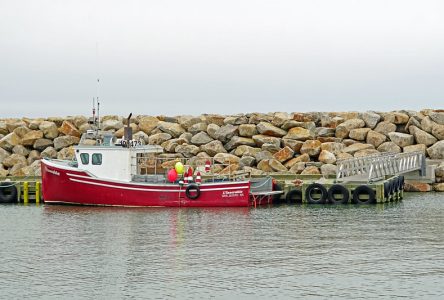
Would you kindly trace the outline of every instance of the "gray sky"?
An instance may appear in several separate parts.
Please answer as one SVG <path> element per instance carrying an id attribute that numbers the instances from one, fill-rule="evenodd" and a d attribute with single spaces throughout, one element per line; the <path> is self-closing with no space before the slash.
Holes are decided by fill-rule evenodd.
<path id="1" fill-rule="evenodd" d="M 0 0 L 0 117 L 90 115 L 92 98 L 96 95 L 96 76 L 100 77 L 101 114 L 163 114 L 172 116 L 177 114 L 269 112 L 280 111 L 350 111 L 437 108 L 444 108 L 444 1 L 374 0 L 276 0 L 272 1 L 252 0 L 176 0 L 114 1 L 104 0 L 48 1 Z"/>

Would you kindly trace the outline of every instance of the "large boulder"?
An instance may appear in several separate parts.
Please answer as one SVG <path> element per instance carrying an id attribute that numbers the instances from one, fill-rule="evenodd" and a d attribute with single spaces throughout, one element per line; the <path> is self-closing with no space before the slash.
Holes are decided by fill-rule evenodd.
<path id="1" fill-rule="evenodd" d="M 27 165 L 27 161 L 25 156 L 19 154 L 13 153 L 15 154 L 12 154 L 8 157 L 3 160 L 2 164 L 6 167 L 10 168 L 17 164 L 21 163 L 25 166 Z"/>
<path id="2" fill-rule="evenodd" d="M 230 151 L 235 148 L 241 145 L 245 145 L 253 147 L 254 146 L 256 146 L 256 144 L 254 140 L 250 138 L 235 136 L 234 136 L 229 142 L 224 145 L 226 146 L 224 146 L 227 151 Z"/>
<path id="3" fill-rule="evenodd" d="M 264 159 L 266 160 L 262 160 L 257 164 L 257 168 L 262 171 L 267 173 L 272 172 L 274 171 L 272 167 L 271 167 L 269 163 L 271 159 Z"/>
<path id="4" fill-rule="evenodd" d="M 284 147 L 288 146 L 289 147 L 296 153 L 300 153 L 300 150 L 303 144 L 303 141 L 300 141 L 291 139 L 287 139 L 283 138 L 282 141 L 283 148 Z"/>
<path id="5" fill-rule="evenodd" d="M 310 156 L 307 154 L 302 154 L 287 161 L 284 165 L 285 167 L 290 169 L 294 167 L 297 164 L 301 162 L 305 163 L 306 162 L 310 162 Z"/>
<path id="6" fill-rule="evenodd" d="M 25 127 L 27 126 L 26 122 L 23 121 L 18 119 L 14 119 L 6 122 L 6 126 L 9 133 L 12 133 L 16 128 L 21 127 Z"/>
<path id="7" fill-rule="evenodd" d="M 40 153 L 41 158 L 57 158 L 57 151 L 51 146 L 50 146 L 46 148 Z"/>
<path id="8" fill-rule="evenodd" d="M 57 150 L 59 150 L 70 146 L 76 144 L 78 144 L 80 140 L 78 137 L 72 136 L 61 136 L 54 139 L 54 148 Z M 39 141 L 38 139 L 36 142 Z M 35 145 L 34 148 L 36 148 Z"/>
<path id="9" fill-rule="evenodd" d="M 238 164 L 240 160 L 240 158 L 232 154 L 226 153 L 219 153 L 214 156 L 214 161 L 215 161 L 222 164 Z"/>
<path id="10" fill-rule="evenodd" d="M 294 152 L 290 147 L 286 146 L 274 154 L 273 157 L 281 163 L 287 161 L 293 157 L 294 153 Z"/>
<path id="11" fill-rule="evenodd" d="M 314 132 L 317 137 L 335 137 L 335 130 L 334 128 L 322 127 L 317 127 Z"/>
<path id="12" fill-rule="evenodd" d="M 356 128 L 358 129 L 354 129 L 350 130 L 349 135 L 349 137 L 353 139 L 358 141 L 362 141 L 366 140 L 366 139 L 368 132 L 372 129 L 368 128 Z"/>
<path id="13" fill-rule="evenodd" d="M 140 117 L 138 125 L 140 130 L 147 134 L 148 135 L 155 129 L 160 121 L 158 118 L 151 116 L 142 116 L 144 117 Z"/>
<path id="14" fill-rule="evenodd" d="M 287 121 L 290 120 L 290 116 L 288 113 L 284 112 L 276 112 L 274 115 L 271 123 L 275 126 L 280 127 Z"/>
<path id="15" fill-rule="evenodd" d="M 12 131 L 16 134 L 21 138 L 23 138 L 24 135 L 30 131 L 32 130 L 25 126 L 20 126 L 16 128 Z"/>
<path id="16" fill-rule="evenodd" d="M 251 137 L 258 134 L 258 132 L 255 124 L 243 124 L 238 126 L 240 127 L 238 128 L 239 132 L 239 136 L 246 137 Z"/>
<path id="17" fill-rule="evenodd" d="M 280 138 L 264 135 L 256 135 L 252 137 L 255 142 L 257 146 L 261 147 L 264 144 L 273 144 L 277 146 L 275 147 L 280 147 L 281 143 L 281 139 Z"/>
<path id="18" fill-rule="evenodd" d="M 257 125 L 257 129 L 260 134 L 277 137 L 282 137 L 288 133 L 284 130 L 269 123 L 265 122 L 261 122 Z"/>
<path id="19" fill-rule="evenodd" d="M 315 157 L 319 155 L 321 151 L 321 142 L 317 140 L 308 140 L 306 141 L 305 141 L 301 148 L 300 152 L 303 154 L 305 154 L 305 153 L 312 157 Z"/>
<path id="20" fill-rule="evenodd" d="M 176 146 L 175 151 L 177 153 L 179 153 L 183 155 L 184 157 L 189 158 L 190 158 L 196 155 L 200 150 L 200 148 L 194 145 L 185 144 L 181 144 L 181 145 Z"/>
<path id="21" fill-rule="evenodd" d="M 186 130 L 188 130 L 194 125 L 200 123 L 202 123 L 202 119 L 199 117 L 192 116 L 188 115 L 181 115 L 183 116 L 179 116 L 177 119 L 179 125 Z"/>
<path id="22" fill-rule="evenodd" d="M 364 157 L 373 155 L 380 154 L 378 150 L 374 149 L 363 149 L 365 150 L 360 150 L 356 152 L 355 152 L 353 156 L 356 158 L 360 157 Z"/>
<path id="23" fill-rule="evenodd" d="M 421 144 L 423 144 L 428 147 L 429 146 L 434 144 L 437 140 L 434 136 L 422 130 L 415 126 L 410 126 L 409 128 L 409 132 L 415 137 L 416 143 Z"/>
<path id="24" fill-rule="evenodd" d="M 12 151 L 13 147 L 20 144 L 22 142 L 20 138 L 16 133 L 12 132 L 0 139 L 0 147 L 8 151 Z"/>
<path id="25" fill-rule="evenodd" d="M 309 166 L 305 168 L 301 173 L 301 175 L 316 175 L 321 174 L 320 169 L 319 171 L 318 167 L 314 166 Z"/>
<path id="26" fill-rule="evenodd" d="M 0 121 L 0 134 L 3 135 L 7 135 L 9 132 L 7 128 L 6 123 L 2 121 Z"/>
<path id="27" fill-rule="evenodd" d="M 427 116 L 421 120 L 421 129 L 429 133 L 431 133 L 433 128 L 433 125 L 436 123 L 428 116 Z"/>
<path id="28" fill-rule="evenodd" d="M 68 147 L 64 148 L 60 150 L 57 154 L 57 159 L 64 160 L 73 160 L 75 156 L 75 153 L 73 145 Z"/>
<path id="29" fill-rule="evenodd" d="M 336 175 L 337 169 L 337 167 L 335 165 L 331 164 L 325 164 L 321 166 L 320 170 L 322 175 Z"/>
<path id="30" fill-rule="evenodd" d="M 273 154 L 271 152 L 264 150 L 257 152 L 257 154 L 255 156 L 256 161 L 259 162 L 263 160 L 268 160 L 273 158 Z"/>
<path id="31" fill-rule="evenodd" d="M 364 121 L 367 127 L 371 129 L 374 129 L 379 121 L 380 121 L 381 117 L 380 115 L 370 111 L 369 111 L 361 114 L 361 117 Z"/>
<path id="32" fill-rule="evenodd" d="M 154 134 L 149 137 L 148 142 L 151 145 L 160 145 L 166 141 L 171 139 L 172 137 L 170 134 L 166 133 L 156 133 L 158 134 Z"/>
<path id="33" fill-rule="evenodd" d="M 59 131 L 60 132 L 65 135 L 69 135 L 73 136 L 80 137 L 80 131 L 70 122 L 65 120 L 62 124 L 60 128 L 58 129 Z M 114 128 L 116 127 L 109 128 L 108 124 L 105 124 L 105 121 L 103 125 L 103 130 L 114 129 L 116 130 L 120 128 Z M 122 126 L 120 127 L 123 127 L 123 123 Z"/>
<path id="34" fill-rule="evenodd" d="M 205 121 L 209 124 L 214 124 L 218 126 L 223 126 L 224 124 L 225 117 L 221 115 L 215 114 L 205 114 L 204 117 Z"/>
<path id="35" fill-rule="evenodd" d="M 53 141 L 49 139 L 43 138 L 41 139 L 36 140 L 33 146 L 33 148 L 39 151 L 42 151 L 46 149 L 46 148 L 54 145 Z"/>
<path id="36" fill-rule="evenodd" d="M 229 124 L 234 125 L 246 124 L 248 123 L 248 119 L 245 115 L 241 114 L 238 115 L 230 116 L 229 116 L 225 118 L 223 122 L 224 122 L 225 125 Z"/>
<path id="37" fill-rule="evenodd" d="M 282 138 L 287 139 L 291 139 L 296 140 L 305 141 L 309 139 L 313 139 L 314 137 L 314 132 L 308 129 L 300 127 L 294 127 L 290 129 L 289 129 L 288 133 Z"/>
<path id="38" fill-rule="evenodd" d="M 406 146 L 403 148 L 403 152 L 407 153 L 414 152 L 421 152 L 425 154 L 426 154 L 426 152 L 427 146 L 423 144 L 418 144 L 414 145 Z"/>
<path id="39" fill-rule="evenodd" d="M 179 138 L 175 139 L 170 139 L 162 143 L 161 146 L 166 152 L 174 152 L 176 147 L 183 144 L 188 143 L 188 142 L 186 139 L 182 138 Z"/>
<path id="40" fill-rule="evenodd" d="M 19 154 L 26 157 L 29 155 L 30 151 L 25 147 L 21 145 L 17 145 L 13 147 L 12 152 L 16 154 Z"/>
<path id="41" fill-rule="evenodd" d="M 322 150 L 319 156 L 318 160 L 323 163 L 328 164 L 334 164 L 336 161 L 336 157 L 333 153 L 326 150 Z"/>
<path id="42" fill-rule="evenodd" d="M 194 135 L 200 132 L 206 132 L 207 130 L 208 124 L 203 122 L 199 122 L 199 123 L 194 124 L 187 128 L 188 132 L 189 132 Z"/>
<path id="43" fill-rule="evenodd" d="M 432 132 L 431 133 L 439 140 L 444 140 L 444 125 L 437 124 L 435 123 L 432 128 Z"/>
<path id="44" fill-rule="evenodd" d="M 191 139 L 191 143 L 197 145 L 202 145 L 207 144 L 214 140 L 205 132 L 202 131 L 194 135 Z"/>
<path id="45" fill-rule="evenodd" d="M 429 118 L 430 116 L 431 120 L 438 124 L 443 125 L 444 125 L 444 112 L 440 111 L 442 112 L 430 112 L 429 114 Z"/>
<path id="46" fill-rule="evenodd" d="M 379 147 L 378 145 L 377 150 L 380 152 L 396 153 L 400 153 L 402 152 L 401 147 L 400 147 L 396 144 L 392 142 L 384 142 L 386 143 L 382 143 Z"/>
<path id="47" fill-rule="evenodd" d="M 370 144 L 356 143 L 346 147 L 342 150 L 342 152 L 347 153 L 353 155 L 357 152 L 363 150 L 374 149 L 374 146 Z"/>
<path id="48" fill-rule="evenodd" d="M 11 153 L 0 147 L 0 167 L 2 163 L 4 159 L 5 159 L 11 155 Z"/>
<path id="49" fill-rule="evenodd" d="M 239 145 L 234 152 L 235 155 L 240 157 L 244 156 L 248 156 L 255 157 L 257 153 L 258 153 L 262 150 L 259 148 L 257 148 L 246 145 Z"/>
<path id="50" fill-rule="evenodd" d="M 358 128 L 361 128 L 365 126 L 365 122 L 363 120 L 359 119 L 351 119 L 342 123 L 336 127 L 336 134 L 335 132 L 336 137 L 343 138 L 347 138 L 349 135 L 350 130 Z"/>
<path id="51" fill-rule="evenodd" d="M 40 154 L 41 155 L 39 151 L 35 150 L 31 150 L 27 158 L 28 165 L 30 165 L 35 161 L 40 159 L 41 158 Z"/>
<path id="52" fill-rule="evenodd" d="M 372 130 L 368 132 L 366 140 L 367 144 L 371 144 L 376 148 L 378 147 L 387 140 L 387 138 L 385 134 L 379 133 L 375 131 Z"/>
<path id="53" fill-rule="evenodd" d="M 157 124 L 157 128 L 161 130 L 161 131 L 169 134 L 173 137 L 177 138 L 178 137 L 185 132 L 185 129 L 179 125 L 180 124 L 174 123 L 161 121 Z"/>
<path id="54" fill-rule="evenodd" d="M 333 142 L 326 142 L 321 144 L 321 150 L 325 150 L 334 154 L 337 154 L 341 152 L 345 147 L 345 145 L 341 143 Z"/>
<path id="55" fill-rule="evenodd" d="M 217 130 L 215 134 L 215 138 L 219 140 L 223 143 L 227 143 L 233 136 L 238 135 L 238 126 L 230 125 L 232 124 L 228 124 L 221 127 Z"/>
<path id="56" fill-rule="evenodd" d="M 215 124 L 208 124 L 206 132 L 208 133 L 208 135 L 214 139 L 217 139 L 217 136 L 216 134 L 219 130 L 220 128 L 221 127 Z"/>
<path id="57" fill-rule="evenodd" d="M 276 159 L 270 159 L 268 162 L 269 166 L 271 167 L 273 171 L 278 172 L 284 172 L 288 171 L 286 167 L 279 161 Z"/>
<path id="58" fill-rule="evenodd" d="M 402 133 L 396 132 L 390 132 L 388 135 L 391 141 L 398 145 L 398 146 L 403 148 L 403 147 L 407 146 L 415 144 L 414 143 L 414 136 L 409 134 Z"/>
<path id="59" fill-rule="evenodd" d="M 387 136 L 391 132 L 395 132 L 397 128 L 398 127 L 394 124 L 389 122 L 384 122 L 386 121 L 378 123 L 374 130 L 375 131 L 379 133 L 383 134 Z"/>
<path id="60" fill-rule="evenodd" d="M 317 125 L 313 122 L 301 122 L 293 120 L 288 120 L 284 122 L 284 123 L 281 127 L 282 129 L 287 130 L 288 130 L 295 127 L 299 127 L 307 129 L 312 131 L 315 130 L 316 126 Z"/>
<path id="61" fill-rule="evenodd" d="M 222 143 L 218 140 L 215 140 L 201 146 L 200 149 L 205 152 L 212 157 L 219 153 L 225 153 L 227 152 Z"/>
<path id="62" fill-rule="evenodd" d="M 59 133 L 57 125 L 53 122 L 48 121 L 44 121 L 40 123 L 39 128 L 43 133 L 45 138 L 49 139 L 53 139 L 57 137 L 58 137 Z"/>
<path id="63" fill-rule="evenodd" d="M 23 136 L 22 141 L 22 145 L 27 146 L 32 146 L 35 142 L 37 140 L 43 138 L 43 132 L 39 130 L 32 130 Z"/>
<path id="64" fill-rule="evenodd" d="M 430 158 L 433 159 L 444 159 L 444 140 L 436 143 L 432 146 L 427 149 L 427 152 Z"/>

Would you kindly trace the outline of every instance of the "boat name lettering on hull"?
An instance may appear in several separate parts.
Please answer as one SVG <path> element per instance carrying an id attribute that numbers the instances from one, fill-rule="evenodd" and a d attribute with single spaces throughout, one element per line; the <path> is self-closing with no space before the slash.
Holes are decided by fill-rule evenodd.
<path id="1" fill-rule="evenodd" d="M 241 190 L 236 190 L 234 191 L 223 191 L 222 196 L 223 198 L 232 197 L 242 197 L 244 196 L 244 192 Z"/>

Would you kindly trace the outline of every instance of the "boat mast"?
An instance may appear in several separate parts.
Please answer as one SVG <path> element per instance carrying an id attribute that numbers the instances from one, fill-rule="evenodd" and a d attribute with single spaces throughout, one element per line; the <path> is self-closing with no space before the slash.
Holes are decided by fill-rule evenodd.
<path id="1" fill-rule="evenodd" d="M 96 94 L 97 108 L 97 112 L 98 126 L 99 131 L 100 129 L 100 110 L 99 93 L 99 78 L 97 78 L 97 85 Z"/>

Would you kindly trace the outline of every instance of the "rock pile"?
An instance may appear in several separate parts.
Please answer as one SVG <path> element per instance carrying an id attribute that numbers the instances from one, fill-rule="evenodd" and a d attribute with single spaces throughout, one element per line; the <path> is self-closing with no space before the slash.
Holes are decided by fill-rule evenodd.
<path id="1" fill-rule="evenodd" d="M 140 115 L 130 120 L 135 139 L 143 139 L 145 143 L 161 145 L 165 150 L 165 157 L 213 157 L 220 162 L 231 162 L 230 170 L 247 170 L 255 174 L 262 174 L 266 172 L 287 172 L 301 174 L 334 174 L 336 161 L 341 159 L 364 156 L 382 152 L 401 152 L 422 151 L 429 159 L 444 159 L 444 110 L 423 110 L 419 112 L 411 111 L 377 112 L 307 113 L 252 113 L 226 116 L 210 114 L 198 116 L 157 117 Z M 91 127 L 83 115 L 74 117 L 37 119 L 0 119 L 0 176 L 23 176 L 39 174 L 39 158 L 46 157 L 65 159 L 72 159 L 74 155 L 73 146 L 79 143 L 81 134 Z M 102 129 L 114 132 L 117 137 L 122 137 L 125 118 L 118 116 L 106 116 L 101 119 Z M 442 166 L 437 171 L 438 183 L 443 181 Z"/>

